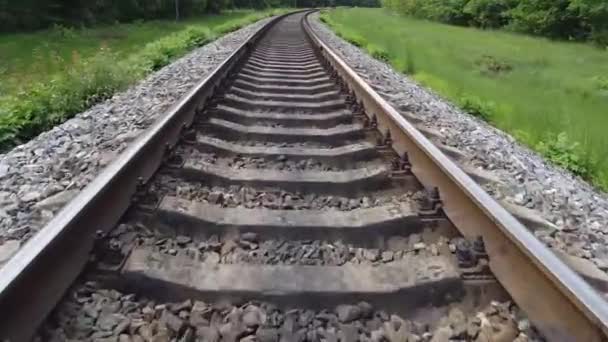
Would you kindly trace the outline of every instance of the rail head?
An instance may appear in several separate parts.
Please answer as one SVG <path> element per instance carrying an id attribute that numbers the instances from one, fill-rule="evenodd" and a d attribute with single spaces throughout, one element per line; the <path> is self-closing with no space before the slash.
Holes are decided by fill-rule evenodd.
<path id="1" fill-rule="evenodd" d="M 0 341 L 29 341 L 39 326 L 83 269 L 93 248 L 97 233 L 111 230 L 131 204 L 131 199 L 140 185 L 150 179 L 167 155 L 167 151 L 175 145 L 184 129 L 190 126 L 196 113 L 203 109 L 222 81 L 270 27 L 283 18 L 300 10 L 276 16 L 253 33 L 206 77 L 178 101 L 105 169 L 32 238 L 0 270 Z"/>
<path id="2" fill-rule="evenodd" d="M 471 237 L 482 236 L 490 257 L 490 267 L 497 278 L 517 303 L 550 341 L 603 341 L 608 335 L 608 305 L 596 291 L 543 244 L 524 226 L 486 192 L 454 162 L 443 153 L 376 92 L 335 52 L 315 33 L 309 22 L 309 12 L 303 20 L 303 25 L 310 39 L 330 65 L 346 83 L 364 109 L 364 113 L 369 116 L 375 115 L 381 132 L 390 132 L 396 150 L 400 153 L 407 152 L 413 166 L 413 171 L 423 184 L 431 184 L 439 188 L 446 213 L 463 235 Z"/>

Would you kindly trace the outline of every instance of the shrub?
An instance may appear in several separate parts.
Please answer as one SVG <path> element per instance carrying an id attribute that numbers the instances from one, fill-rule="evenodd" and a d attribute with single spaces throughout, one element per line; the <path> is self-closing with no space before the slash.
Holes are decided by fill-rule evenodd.
<path id="1" fill-rule="evenodd" d="M 469 0 L 429 0 L 424 2 L 418 14 L 429 19 L 439 21 L 445 23 L 459 25 L 466 25 L 470 20 L 470 16 L 463 10 Z"/>
<path id="2" fill-rule="evenodd" d="M 471 17 L 471 23 L 476 26 L 484 28 L 496 28 L 501 27 L 507 24 L 509 20 L 509 15 L 508 11 L 513 8 L 515 4 L 513 0 L 470 0 L 462 10 Z"/>
<path id="3" fill-rule="evenodd" d="M 574 12 L 570 10 L 570 0 L 521 0 L 516 7 L 510 11 L 511 19 L 510 27 L 516 31 L 535 34 L 555 38 L 565 38 L 582 39 L 587 36 L 582 20 Z"/>
<path id="4" fill-rule="evenodd" d="M 608 45 L 608 1 L 598 0 L 383 0 L 383 6 L 404 15 L 408 15 L 458 25 L 471 25 L 486 28 L 495 28 L 506 27 L 515 31 L 555 38 L 581 40 L 590 40 L 603 46 Z"/>
<path id="5" fill-rule="evenodd" d="M 485 121 L 490 121 L 493 113 L 495 109 L 495 105 L 491 102 L 487 102 L 475 96 L 467 95 L 462 95 L 458 101 L 461 108 L 468 113 Z"/>
<path id="6" fill-rule="evenodd" d="M 596 43 L 604 46 L 608 45 L 608 2 L 604 1 L 590 0 L 571 0 L 567 10 L 580 19 L 588 38 Z"/>
<path id="7" fill-rule="evenodd" d="M 502 61 L 493 56 L 489 55 L 484 55 L 475 62 L 480 69 L 483 74 L 491 76 L 497 76 L 512 71 L 513 67 L 508 62 Z"/>
<path id="8" fill-rule="evenodd" d="M 347 41 L 353 45 L 357 47 L 364 47 L 367 45 L 367 41 L 362 37 L 358 35 L 349 33 L 345 34 L 343 38 Z"/>
<path id="9" fill-rule="evenodd" d="M 129 58 L 137 67 L 145 72 L 154 71 L 159 69 L 166 65 L 174 58 L 182 54 L 189 49 L 203 45 L 212 40 L 214 36 L 209 29 L 197 27 L 188 27 L 188 28 L 148 44 L 138 53 Z"/>
<path id="10" fill-rule="evenodd" d="M 596 89 L 604 91 L 608 91 L 608 77 L 600 76 L 596 76 L 592 78 L 592 81 Z"/>
<path id="11" fill-rule="evenodd" d="M 387 51 L 380 47 L 373 45 L 369 45 L 368 44 L 367 49 L 372 57 L 378 60 L 386 63 L 390 61 L 390 55 Z"/>
<path id="12" fill-rule="evenodd" d="M 118 56 L 105 48 L 100 49 L 93 57 L 86 59 L 77 58 L 64 72 L 53 77 L 50 81 L 33 84 L 17 95 L 0 98 L 0 150 L 4 150 L 22 142 L 84 110 L 94 104 L 110 97 L 117 91 L 122 89 L 148 73 L 159 69 L 192 48 L 203 45 L 214 39 L 215 35 L 208 28 L 194 27 L 187 28 L 145 45 L 142 50 L 117 63 Z M 260 15 L 254 15 L 228 24 L 224 27 L 237 28 L 258 19 Z"/>
<path id="13" fill-rule="evenodd" d="M 62 122 L 73 114 L 81 111 L 93 104 L 109 97 L 116 91 L 123 88 L 133 81 L 133 75 L 126 64 L 116 62 L 116 55 L 107 49 L 103 49 L 93 57 L 73 65 L 63 74 L 56 76 L 49 82 L 33 84 L 25 91 L 15 96 L 6 96 L 0 100 L 0 149 L 4 149 L 26 140 L 42 131 L 52 128 L 56 124 Z"/>

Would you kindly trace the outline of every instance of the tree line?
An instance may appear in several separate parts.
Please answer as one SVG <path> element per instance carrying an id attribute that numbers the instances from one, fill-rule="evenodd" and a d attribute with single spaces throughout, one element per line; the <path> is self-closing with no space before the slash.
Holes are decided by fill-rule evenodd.
<path id="1" fill-rule="evenodd" d="M 191 16 L 209 13 L 217 13 L 224 9 L 231 8 L 305 7 L 344 6 L 359 6 L 363 7 L 380 6 L 380 0 L 94 0 L 0 0 L 0 32 L 6 32 L 27 31 L 45 28 L 53 25 L 72 26 L 88 26 L 102 23 L 125 22 L 136 20 L 142 20 L 172 18 L 178 13 L 182 16 Z"/>
<path id="2" fill-rule="evenodd" d="M 603 45 L 608 44 L 608 0 L 382 0 L 383 6 L 402 14 L 458 25 L 474 26 L 484 28 L 503 28 L 514 31 L 533 34 L 557 39 L 580 40 L 590 40 Z"/>

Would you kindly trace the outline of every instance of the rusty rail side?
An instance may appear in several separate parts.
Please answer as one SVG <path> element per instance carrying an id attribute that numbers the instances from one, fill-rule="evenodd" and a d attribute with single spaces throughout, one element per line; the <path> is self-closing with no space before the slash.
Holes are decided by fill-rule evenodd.
<path id="1" fill-rule="evenodd" d="M 523 225 L 501 206 L 451 160 L 447 157 L 377 93 L 351 68 L 317 36 L 310 26 L 307 15 L 303 23 L 304 28 L 313 43 L 354 94 L 370 119 L 375 115 L 381 132 L 390 132 L 394 149 L 400 154 L 407 152 L 413 166 L 412 171 L 424 185 L 439 187 L 440 192 L 446 214 L 464 236 L 473 237 L 482 236 L 490 258 L 490 269 L 519 306 L 527 313 L 533 322 L 550 341 L 605 341 L 608 335 L 608 305 L 596 291 L 531 234 Z"/>

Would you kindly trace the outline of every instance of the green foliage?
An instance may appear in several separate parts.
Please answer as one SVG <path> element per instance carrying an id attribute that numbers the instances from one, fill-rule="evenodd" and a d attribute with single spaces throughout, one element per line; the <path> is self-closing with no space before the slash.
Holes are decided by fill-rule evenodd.
<path id="1" fill-rule="evenodd" d="M 20 92 L 0 97 L 0 150 L 4 150 L 27 140 L 99 102 L 112 96 L 115 92 L 125 88 L 147 74 L 164 66 L 193 48 L 203 45 L 214 39 L 217 35 L 207 27 L 190 26 L 149 43 L 138 51 L 124 58 L 104 46 L 89 58 L 76 58 L 64 67 L 63 72 L 56 74 L 48 79 L 27 85 Z M 271 12 L 245 16 L 239 19 L 230 20 L 224 25 L 218 25 L 220 34 L 226 27 L 238 28 L 257 20 Z"/>
<path id="2" fill-rule="evenodd" d="M 592 166 L 589 160 L 581 150 L 579 143 L 571 141 L 566 132 L 562 132 L 556 135 L 549 135 L 546 140 L 540 142 L 536 145 L 536 149 L 551 161 L 556 164 L 585 179 L 592 179 Z"/>
<path id="3" fill-rule="evenodd" d="M 485 121 L 490 121 L 492 117 L 492 114 L 495 110 L 495 104 L 492 102 L 485 101 L 476 96 L 464 95 L 459 98 L 458 102 L 461 108 L 468 113 Z"/>
<path id="4" fill-rule="evenodd" d="M 417 82 L 451 101 L 468 112 L 511 134 L 519 141 L 552 157 L 561 165 L 608 191 L 608 136 L 605 132 L 608 122 L 608 57 L 605 50 L 590 45 L 573 42 L 558 42 L 495 30 L 489 31 L 443 24 L 396 15 L 384 10 L 366 9 L 335 9 L 327 14 L 334 30 L 361 36 L 371 44 L 390 52 L 391 62 L 395 69 L 408 74 Z M 575 148 L 566 149 L 565 158 L 555 151 L 564 150 L 564 138 L 558 138 L 559 132 L 565 132 L 568 142 L 579 142 Z"/>
<path id="5" fill-rule="evenodd" d="M 386 63 L 390 62 L 390 56 L 388 52 L 384 49 L 378 46 L 369 44 L 367 46 L 367 50 L 373 58 Z"/>
<path id="6" fill-rule="evenodd" d="M 32 84 L 26 92 L 0 99 L 0 148 L 4 149 L 17 143 L 25 141 L 32 136 L 42 131 L 46 130 L 63 121 L 73 113 L 80 112 L 93 104 L 109 97 L 116 91 L 123 88 L 134 80 L 134 76 L 127 64 L 114 62 L 116 55 L 108 50 L 102 49 L 94 57 L 80 62 L 71 66 L 65 74 L 60 74 L 49 82 Z"/>
<path id="7" fill-rule="evenodd" d="M 141 52 L 137 53 L 131 57 L 136 67 L 146 72 L 158 70 L 169 63 L 172 60 L 192 48 L 203 45 L 210 41 L 214 38 L 211 32 L 208 28 L 194 27 L 189 27 L 181 31 L 176 33 L 162 38 L 146 45 Z"/>
<path id="8" fill-rule="evenodd" d="M 484 54 L 476 61 L 476 65 L 480 68 L 482 74 L 490 76 L 497 76 L 509 72 L 513 69 L 512 65 L 507 62 L 502 61 L 495 57 L 490 55 Z"/>
<path id="9" fill-rule="evenodd" d="M 226 8 L 253 8 L 257 9 L 282 8 L 294 6 L 303 8 L 337 6 L 376 7 L 380 7 L 380 0 L 97 0 L 93 1 L 75 0 L 0 0 L 0 32 L 10 32 L 41 29 L 51 27 L 56 24 L 65 27 L 85 25 L 89 26 L 101 23 L 110 24 L 117 22 L 130 22 L 143 19 L 167 19 L 176 17 L 176 3 L 178 4 L 180 17 L 198 16 L 204 13 L 219 13 Z"/>
<path id="10" fill-rule="evenodd" d="M 594 88 L 595 88 L 602 91 L 608 91 L 608 77 L 602 76 L 594 76 L 592 79 L 593 85 L 594 83 Z"/>
<path id="11" fill-rule="evenodd" d="M 484 28 L 498 28 L 507 24 L 510 17 L 508 11 L 514 7 L 515 0 L 470 0 L 463 9 L 464 13 L 468 14 L 471 19 L 470 23 L 473 25 Z"/>
<path id="12" fill-rule="evenodd" d="M 415 58 L 413 55 L 412 49 L 410 49 L 405 45 L 405 53 L 403 58 L 393 59 L 391 61 L 394 68 L 403 73 L 409 75 L 414 76 L 416 73 L 416 63 Z"/>
<path id="13" fill-rule="evenodd" d="M 507 28 L 514 31 L 561 39 L 590 40 L 601 45 L 608 45 L 608 1 L 602 0 L 383 0 L 383 6 L 404 15 L 439 21 L 444 23 L 460 25 L 471 25 L 483 28 Z"/>
<path id="14" fill-rule="evenodd" d="M 468 14 L 464 12 L 464 8 L 467 4 L 468 0 L 385 0 L 384 5 L 401 13 L 421 18 L 429 19 L 451 24 L 462 25 L 467 24 L 470 18 Z"/>
<path id="15" fill-rule="evenodd" d="M 355 46 L 360 47 L 364 47 L 367 45 L 367 41 L 362 37 L 359 35 L 354 34 L 350 33 L 352 34 L 345 34 L 343 37 L 344 39 Z"/>
<path id="16" fill-rule="evenodd" d="M 521 0 L 510 12 L 511 17 L 510 28 L 517 31 L 556 38 L 576 38 L 581 39 L 585 37 L 584 29 L 581 24 L 581 18 L 575 15 L 569 8 L 570 0 Z"/>
<path id="17" fill-rule="evenodd" d="M 0 0 L 0 31 L 17 31 L 38 29 L 55 26 L 64 27 L 84 25 L 92 25 L 102 23 L 126 22 L 140 19 L 175 18 L 176 14 L 175 4 L 176 0 L 119 0 L 107 0 L 85 1 L 79 0 L 26 0 L 20 1 Z M 179 0 L 179 11 L 181 17 L 199 15 L 210 12 L 217 13 L 228 6 L 228 0 Z"/>

